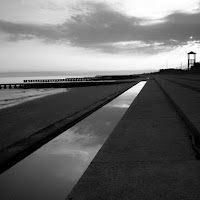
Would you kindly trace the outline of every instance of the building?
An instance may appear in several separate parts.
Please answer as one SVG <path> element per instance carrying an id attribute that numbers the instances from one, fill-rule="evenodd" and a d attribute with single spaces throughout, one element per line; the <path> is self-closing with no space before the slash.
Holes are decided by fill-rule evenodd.
<path id="1" fill-rule="evenodd" d="M 193 66 L 191 66 L 190 70 L 195 71 L 200 71 L 200 62 L 196 62 L 196 64 L 195 62 Z"/>

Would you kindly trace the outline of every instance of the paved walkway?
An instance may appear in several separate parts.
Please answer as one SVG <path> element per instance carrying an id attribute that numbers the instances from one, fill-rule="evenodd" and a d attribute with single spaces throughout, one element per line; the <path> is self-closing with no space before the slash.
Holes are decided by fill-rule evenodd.
<path id="1" fill-rule="evenodd" d="M 122 200 L 187 200 L 200 200 L 200 161 L 196 159 L 191 140 L 188 136 L 192 132 L 183 122 L 178 114 L 158 84 L 153 80 L 149 80 L 139 95 L 133 103 L 96 156 L 88 168 L 69 195 L 67 200 Z M 164 81 L 159 79 L 159 83 L 167 90 L 169 87 L 172 91 L 175 84 L 171 85 Z M 174 96 L 177 90 L 177 95 L 179 94 L 176 87 L 174 90 Z"/>
<path id="2" fill-rule="evenodd" d="M 0 145 L 0 173 L 12 166 L 14 164 L 22 159 L 70 127 L 99 108 L 137 83 L 137 81 L 130 83 L 125 83 L 112 85 L 87 87 L 75 88 L 69 91 L 70 92 L 56 94 L 26 102 L 16 106 L 0 110 L 0 138 L 1 136 Z"/>
<path id="3" fill-rule="evenodd" d="M 185 121 L 185 122 L 190 128 L 197 138 L 196 139 L 200 141 L 200 86 L 199 82 L 193 81 L 189 82 L 191 81 L 180 80 L 176 78 L 167 78 L 161 76 L 160 78 L 159 76 L 155 78 L 159 84 L 165 92 L 169 97 L 174 105 L 181 116 Z"/>
<path id="4" fill-rule="evenodd" d="M 161 79 L 160 78 L 165 80 L 169 80 L 170 82 L 178 84 L 180 86 L 188 88 L 195 91 L 200 92 L 200 79 L 196 79 L 194 80 L 182 78 L 176 77 L 167 76 L 161 77 L 163 76 L 159 77 L 158 75 L 157 79 Z"/>

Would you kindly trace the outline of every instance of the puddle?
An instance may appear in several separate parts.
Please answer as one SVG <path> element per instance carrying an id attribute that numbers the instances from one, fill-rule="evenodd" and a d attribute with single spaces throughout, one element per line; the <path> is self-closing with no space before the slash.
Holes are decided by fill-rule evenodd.
<path id="1" fill-rule="evenodd" d="M 17 164 L 5 172 L 0 177 L 0 189 L 1 187 L 0 199 L 5 200 L 9 200 L 13 199 L 18 200 L 36 200 L 40 199 L 47 200 L 61 200 L 65 199 L 78 180 L 110 134 L 122 117 L 128 108 L 145 84 L 145 81 L 139 83 L 100 109 L 86 118 L 51 141 Z"/>

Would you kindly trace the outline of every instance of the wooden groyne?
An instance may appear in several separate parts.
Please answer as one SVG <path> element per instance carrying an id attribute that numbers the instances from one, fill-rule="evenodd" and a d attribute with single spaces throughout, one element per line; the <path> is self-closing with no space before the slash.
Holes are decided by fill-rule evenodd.
<path id="1" fill-rule="evenodd" d="M 200 92 L 192 87 L 200 88 L 200 83 L 176 77 L 164 76 L 155 76 L 153 79 L 149 80 L 141 92 L 129 108 L 119 123 L 91 163 L 88 168 L 68 196 L 66 200 L 113 200 L 130 200 L 134 199 L 141 200 L 165 200 L 178 199 L 197 200 L 200 198 L 200 160 L 199 162 L 200 148 Z"/>
<path id="2" fill-rule="evenodd" d="M 117 81 L 113 80 L 109 80 L 107 81 L 83 81 L 61 82 L 45 82 L 47 81 L 41 82 L 32 82 L 28 83 L 26 82 L 22 84 L 17 83 L 5 84 L 0 84 L 0 89 L 25 89 L 42 88 L 64 88 L 81 87 L 91 86 L 106 85 L 119 84 L 124 83 L 135 82 L 135 80 L 123 80 Z"/>
<path id="3" fill-rule="evenodd" d="M 24 88 L 24 84 L 18 83 L 14 84 L 16 83 L 11 83 L 13 84 L 0 84 L 0 89 L 20 89 Z"/>
<path id="4" fill-rule="evenodd" d="M 91 86 L 104 85 L 119 84 L 123 82 L 121 81 L 83 81 L 75 82 L 77 81 L 69 82 L 47 82 L 43 81 L 45 82 L 35 82 L 19 84 L 18 83 L 16 84 L 13 83 L 9 84 L 0 84 L 0 89 L 24 89 L 41 88 L 59 88 L 80 87 Z M 124 83 L 129 81 L 127 81 L 125 79 Z"/>

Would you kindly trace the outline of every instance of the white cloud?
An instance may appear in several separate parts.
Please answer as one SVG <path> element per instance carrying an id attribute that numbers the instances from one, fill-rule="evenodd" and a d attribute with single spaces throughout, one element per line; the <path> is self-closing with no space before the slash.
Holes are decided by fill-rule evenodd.
<path id="1" fill-rule="evenodd" d="M 171 0 L 138 0 L 125 0 L 121 1 L 118 2 L 121 2 L 122 10 L 129 15 L 138 17 L 142 17 L 154 19 L 159 19 L 164 17 L 174 12 L 178 12 L 191 13 L 197 12 L 199 8 L 199 0 L 175 0 L 177 1 Z"/>
<path id="2" fill-rule="evenodd" d="M 122 42 L 118 42 L 111 44 L 114 46 L 124 48 L 130 47 L 133 48 L 137 48 L 148 47 L 151 45 L 148 43 L 146 43 L 142 41 L 124 41 Z"/>

